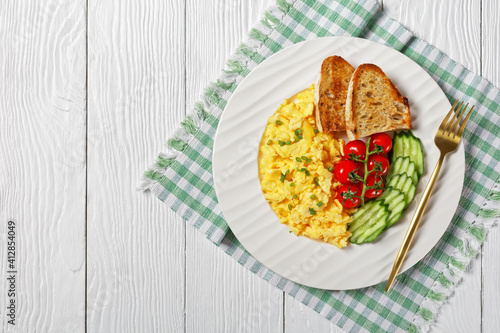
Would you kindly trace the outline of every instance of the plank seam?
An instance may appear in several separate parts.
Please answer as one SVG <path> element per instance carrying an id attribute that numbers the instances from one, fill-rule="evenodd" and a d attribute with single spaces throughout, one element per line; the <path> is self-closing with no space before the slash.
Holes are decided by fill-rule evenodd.
<path id="1" fill-rule="evenodd" d="M 86 0 L 85 9 L 85 43 L 86 47 L 85 52 L 85 72 L 86 70 L 85 79 L 85 114 L 86 112 L 85 121 L 85 232 L 84 236 L 85 240 L 85 284 L 84 291 L 85 289 L 84 302 L 84 331 L 87 332 L 88 291 L 88 261 L 87 257 L 88 251 L 88 0 Z"/>
<path id="2" fill-rule="evenodd" d="M 484 244 L 485 243 L 481 244 L 480 259 L 480 285 L 481 291 L 480 295 L 481 299 L 480 304 L 480 332 L 483 332 L 484 302 L 484 276 L 483 271 L 484 249 Z M 480 0 L 480 24 L 479 22 L 480 29 L 479 34 L 480 32 L 480 47 L 479 49 L 480 55 L 479 62 L 480 60 L 479 69 L 480 75 L 482 78 L 484 74 L 483 71 L 483 14 L 483 0 Z"/>
<path id="3" fill-rule="evenodd" d="M 184 255 L 183 259 L 184 263 L 184 274 L 183 281 L 184 285 L 183 296 L 183 323 L 184 327 L 183 328 L 184 332 L 187 332 L 187 270 L 187 239 L 186 226 L 187 225 L 183 224 L 183 232 L 184 240 L 183 245 Z M 184 63 L 184 117 L 186 117 L 187 93 L 187 39 L 187 1 L 184 1 Z"/>

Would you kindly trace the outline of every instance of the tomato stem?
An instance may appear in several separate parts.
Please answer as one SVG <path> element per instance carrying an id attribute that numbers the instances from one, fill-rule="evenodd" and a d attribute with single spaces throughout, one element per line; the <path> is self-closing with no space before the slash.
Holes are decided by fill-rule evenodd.
<path id="1" fill-rule="evenodd" d="M 363 186 L 361 196 L 361 205 L 363 208 L 365 203 L 364 201 L 364 197 L 366 190 L 366 183 L 368 171 L 367 163 L 369 155 L 369 145 L 371 138 L 369 137 L 366 144 L 366 152 L 364 162 L 363 160 L 364 166 L 364 176 L 362 182 L 363 182 Z"/>
<path id="2" fill-rule="evenodd" d="M 369 137 L 366 143 L 366 152 L 364 160 L 356 159 L 360 162 L 363 162 L 364 166 L 364 176 L 362 180 L 363 187 L 360 200 L 361 200 L 361 206 L 364 207 L 365 201 L 365 194 L 366 190 L 373 189 L 381 189 L 381 181 L 377 182 L 376 179 L 379 171 L 381 171 L 381 164 L 376 162 L 375 161 L 375 166 L 372 170 L 368 171 L 368 160 L 370 155 L 377 154 L 383 151 L 383 147 L 377 144 L 371 152 L 369 148 L 371 137 Z M 367 186 L 367 179 L 370 173 L 372 173 L 375 172 L 375 181 L 374 186 Z"/>

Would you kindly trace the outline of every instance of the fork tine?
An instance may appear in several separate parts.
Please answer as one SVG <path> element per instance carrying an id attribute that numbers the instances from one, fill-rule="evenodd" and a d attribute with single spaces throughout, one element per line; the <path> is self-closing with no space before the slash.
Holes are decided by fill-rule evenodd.
<path id="1" fill-rule="evenodd" d="M 440 125 L 439 130 L 443 131 L 444 133 L 447 122 L 448 124 L 448 120 L 450 117 L 452 113 L 453 115 L 456 105 L 458 104 L 459 100 L 456 100 L 456 101 Z"/>
<path id="2" fill-rule="evenodd" d="M 468 108 L 468 102 L 459 112 L 457 111 L 456 115 L 456 119 L 451 126 L 450 131 L 450 135 L 456 136 L 455 135 L 459 126 L 460 121 L 467 110 Z"/>
<path id="3" fill-rule="evenodd" d="M 464 103 L 465 102 L 461 102 L 459 106 L 456 108 L 455 109 L 453 114 L 449 120 L 448 120 L 446 125 L 444 127 L 444 134 L 447 135 L 450 133 L 450 128 L 453 123 L 454 119 L 460 111 L 461 110 Z"/>
<path id="4" fill-rule="evenodd" d="M 463 121 L 462 124 L 459 129 L 455 137 L 461 138 L 461 137 L 463 133 L 467 123 L 473 111 L 475 106 L 473 105 L 469 112 L 468 113 L 466 117 Z"/>

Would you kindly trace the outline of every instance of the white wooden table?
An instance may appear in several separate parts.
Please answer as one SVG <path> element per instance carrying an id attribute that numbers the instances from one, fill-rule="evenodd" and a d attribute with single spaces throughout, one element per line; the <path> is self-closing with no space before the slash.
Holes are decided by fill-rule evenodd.
<path id="1" fill-rule="evenodd" d="M 342 332 L 329 322 L 237 264 L 149 193 L 145 194 L 135 190 L 138 179 L 196 100 L 206 83 L 215 79 L 229 54 L 236 47 L 272 0 L 151 0 L 147 1 L 115 0 L 3 0 L 0 4 L 0 237 L 1 280 L 0 285 L 1 332 L 166 332 Z M 386 13 L 472 70 L 500 87 L 499 60 L 500 6 L 497 0 L 380 0 Z M 466 271 L 465 278 L 439 316 L 433 332 L 496 332 L 500 330 L 499 309 L 500 229 L 492 229 L 479 256 Z M 7 222 L 10 218 L 17 222 L 16 327 L 8 325 L 4 310 L 7 305 L 6 255 Z"/>

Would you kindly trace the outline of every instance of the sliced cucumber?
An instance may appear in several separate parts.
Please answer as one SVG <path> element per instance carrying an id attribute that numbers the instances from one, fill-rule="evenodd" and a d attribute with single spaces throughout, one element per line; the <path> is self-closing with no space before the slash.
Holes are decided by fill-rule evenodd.
<path id="1" fill-rule="evenodd" d="M 419 177 L 424 173 L 424 164 L 423 147 L 421 142 L 419 138 L 415 137 L 411 131 L 404 131 L 394 134 L 393 141 L 393 146 L 392 161 L 394 162 L 398 157 L 407 156 L 415 163 L 417 173 Z"/>
<path id="2" fill-rule="evenodd" d="M 380 201 L 385 200 L 388 205 L 390 210 L 390 201 L 392 201 L 398 197 L 402 192 L 401 190 L 393 188 L 388 185 L 382 195 L 375 199 L 375 201 Z"/>
<path id="3" fill-rule="evenodd" d="M 396 188 L 401 190 L 402 187 L 404 183 L 408 177 L 406 174 L 397 174 L 388 179 L 387 177 L 387 182 L 386 186 Z"/>
<path id="4" fill-rule="evenodd" d="M 366 223 L 372 216 L 376 214 L 378 209 L 380 209 L 380 207 L 374 207 L 375 205 L 375 201 L 371 201 L 367 203 L 366 203 L 364 207 L 359 208 L 354 214 L 353 216 L 353 220 L 349 225 L 349 229 L 352 233 L 353 232 Z"/>
<path id="5" fill-rule="evenodd" d="M 406 131 L 402 131 L 404 132 L 400 132 L 401 140 L 402 138 L 403 148 L 403 155 L 401 156 L 409 156 L 408 153 L 410 150 L 410 140 Z"/>
<path id="6" fill-rule="evenodd" d="M 391 178 L 395 175 L 406 173 L 407 175 L 411 176 L 414 184 L 417 184 L 418 180 L 418 175 L 415 169 L 416 167 L 414 162 L 407 156 L 403 157 L 401 156 L 396 159 L 390 167 L 387 175 L 387 179 Z"/>
<path id="7" fill-rule="evenodd" d="M 408 156 L 415 162 L 417 171 L 419 176 L 422 176 L 424 172 L 424 164 L 423 147 L 420 139 L 416 137 L 415 137 L 411 131 L 409 131 L 407 135 L 408 137 L 411 149 L 410 150 Z"/>
<path id="8" fill-rule="evenodd" d="M 386 186 L 394 188 L 399 190 L 405 193 L 405 202 L 406 204 L 405 209 L 410 204 L 414 197 L 416 192 L 416 186 L 413 182 L 413 179 L 405 173 L 401 174 L 395 175 L 389 179 Z"/>
<path id="9" fill-rule="evenodd" d="M 390 227 L 399 220 L 406 206 L 406 204 L 404 200 L 404 194 L 402 199 L 399 203 L 393 206 L 391 211 L 391 215 L 390 215 L 386 225 L 386 229 Z"/>
<path id="10" fill-rule="evenodd" d="M 396 222 L 401 216 L 406 205 L 404 193 L 398 189 L 388 187 L 380 197 L 368 203 L 362 208 L 358 209 L 359 214 L 357 218 L 353 215 L 353 222 L 349 229 L 352 233 L 350 241 L 355 244 L 367 243 L 374 240 L 387 228 Z M 351 229 L 352 224 L 356 225 L 355 228 Z"/>
<path id="11" fill-rule="evenodd" d="M 394 160 L 401 156 L 404 156 L 403 144 L 402 139 L 402 132 L 398 133 L 395 133 L 393 138 L 392 157 L 391 159 L 393 163 L 394 161 Z"/>
<path id="12" fill-rule="evenodd" d="M 409 157 L 399 156 L 392 163 L 389 169 L 387 176 L 387 178 L 391 178 L 394 175 L 400 174 L 407 170 L 410 163 L 410 161 Z"/>
<path id="13" fill-rule="evenodd" d="M 408 183 L 408 189 L 403 191 L 405 194 L 405 209 L 410 205 L 416 193 L 417 185 L 410 181 Z"/>
<path id="14" fill-rule="evenodd" d="M 388 208 L 391 213 L 388 220 L 386 228 L 388 227 L 397 221 L 401 215 L 406 205 L 405 197 L 405 193 L 398 189 L 393 188 L 389 186 L 380 197 L 375 200 L 378 201 L 384 201 Z"/>
<path id="15" fill-rule="evenodd" d="M 383 227 L 381 227 L 375 230 L 367 230 L 362 236 L 363 240 L 362 243 L 368 243 L 373 241 L 387 228 Z"/>
<path id="16" fill-rule="evenodd" d="M 389 215 L 389 211 L 380 210 L 379 212 L 374 220 L 376 223 L 371 224 L 365 228 L 363 232 L 353 234 L 350 239 L 350 242 L 354 244 L 360 244 L 369 242 L 374 240 L 385 228 Z"/>
<path id="17" fill-rule="evenodd" d="M 358 244 L 364 243 L 371 235 L 371 231 L 378 231 L 382 226 L 386 226 L 390 212 L 387 205 L 382 201 L 374 201 L 368 203 L 363 207 L 358 209 L 358 210 L 353 216 L 353 222 L 349 226 L 349 230 L 351 231 L 352 235 L 350 239 L 351 243 Z M 366 216 L 362 219 L 357 219 L 357 214 L 362 217 Z M 370 215 L 370 219 L 365 217 Z"/>

